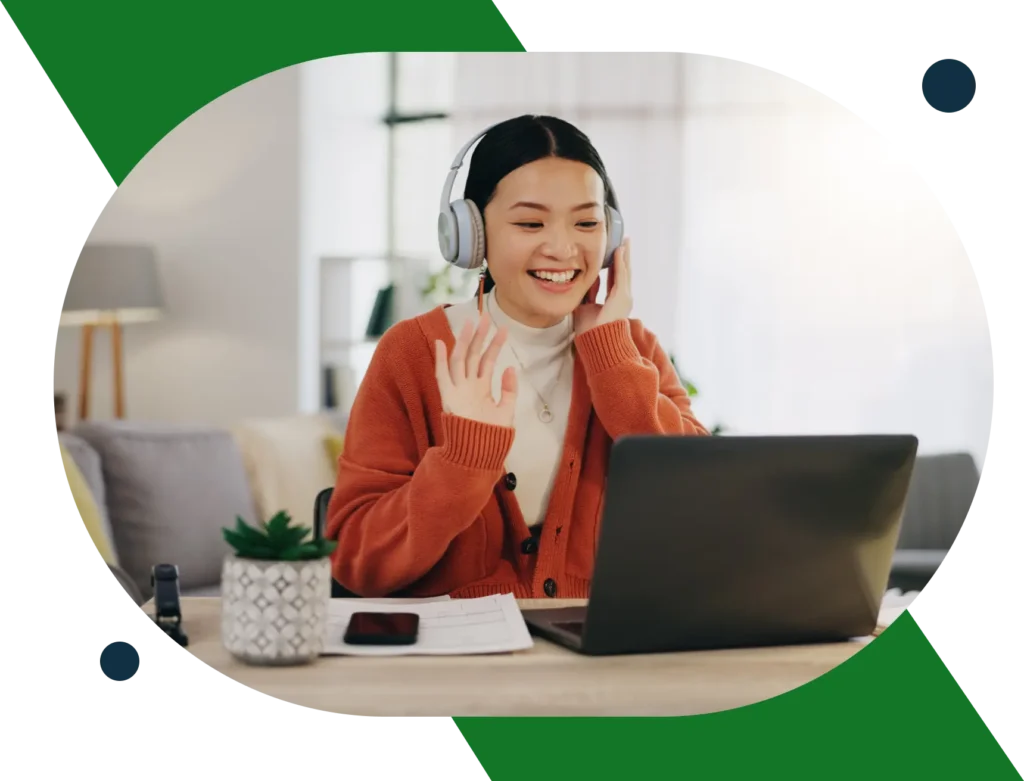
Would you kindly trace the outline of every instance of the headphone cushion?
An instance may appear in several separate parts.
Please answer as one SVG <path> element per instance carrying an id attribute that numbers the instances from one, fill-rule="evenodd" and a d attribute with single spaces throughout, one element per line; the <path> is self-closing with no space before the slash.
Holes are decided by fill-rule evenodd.
<path id="1" fill-rule="evenodd" d="M 470 268 L 479 268 L 483 263 L 485 255 L 486 242 L 485 237 L 485 231 L 482 216 L 476 204 L 471 200 L 466 200 L 467 208 L 472 224 L 472 248 L 470 262 Z"/>
<path id="2" fill-rule="evenodd" d="M 451 207 L 454 215 L 458 246 L 456 255 L 450 262 L 462 269 L 473 269 L 479 267 L 483 260 L 484 250 L 484 237 L 482 219 L 478 209 L 472 201 L 463 199 L 452 202 Z"/>

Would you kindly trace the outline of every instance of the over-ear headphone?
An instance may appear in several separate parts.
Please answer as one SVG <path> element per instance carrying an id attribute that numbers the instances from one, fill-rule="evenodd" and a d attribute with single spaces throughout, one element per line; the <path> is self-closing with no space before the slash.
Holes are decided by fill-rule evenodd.
<path id="1" fill-rule="evenodd" d="M 438 227 L 438 239 L 441 253 L 445 260 L 462 269 L 476 269 L 482 265 L 485 257 L 485 234 L 481 212 L 476 204 L 467 199 L 450 200 L 455 178 L 469 149 L 491 129 L 492 125 L 476 135 L 459 150 L 451 166 L 442 191 Z M 602 268 L 608 268 L 612 263 L 615 250 L 622 244 L 624 233 L 624 224 L 620 213 L 610 205 L 606 205 L 606 218 L 608 233 L 608 246 Z"/>

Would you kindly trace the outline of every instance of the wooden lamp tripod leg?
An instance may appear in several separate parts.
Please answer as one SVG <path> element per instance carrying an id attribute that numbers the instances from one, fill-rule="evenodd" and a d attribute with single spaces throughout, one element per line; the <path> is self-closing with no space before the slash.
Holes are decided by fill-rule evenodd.
<path id="1" fill-rule="evenodd" d="M 113 367 L 113 375 L 115 395 L 115 418 L 124 419 L 124 387 L 123 364 L 122 329 L 121 323 L 115 321 L 110 325 L 111 331 Z"/>
<path id="2" fill-rule="evenodd" d="M 80 372 L 78 402 L 78 420 L 83 421 L 89 417 L 89 396 L 91 376 L 92 347 L 94 326 L 86 323 L 82 328 L 82 340 L 80 362 Z"/>

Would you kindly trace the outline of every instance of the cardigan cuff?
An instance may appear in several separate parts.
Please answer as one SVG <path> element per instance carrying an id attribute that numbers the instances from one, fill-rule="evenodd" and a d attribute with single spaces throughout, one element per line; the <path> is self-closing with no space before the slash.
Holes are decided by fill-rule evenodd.
<path id="1" fill-rule="evenodd" d="M 621 319 L 594 327 L 576 336 L 574 342 L 578 353 L 589 372 L 596 374 L 623 363 L 639 362 L 642 357 L 631 337 L 629 320 Z"/>
<path id="2" fill-rule="evenodd" d="M 491 471 L 503 469 L 505 460 L 511 448 L 514 439 L 515 431 L 513 427 L 505 427 L 488 424 L 446 413 L 442 417 L 443 442 L 440 448 L 441 456 L 449 462 L 468 468 Z"/>

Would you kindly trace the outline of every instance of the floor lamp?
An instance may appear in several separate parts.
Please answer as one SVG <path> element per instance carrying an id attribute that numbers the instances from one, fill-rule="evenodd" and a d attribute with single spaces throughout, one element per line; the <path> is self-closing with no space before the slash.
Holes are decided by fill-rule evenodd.
<path id="1" fill-rule="evenodd" d="M 101 328 L 109 331 L 112 348 L 115 418 L 124 418 L 125 410 L 122 325 L 153 320 L 159 316 L 163 303 L 154 250 L 149 246 L 124 244 L 87 244 L 80 255 L 67 291 L 61 317 L 61 326 L 80 326 L 82 330 L 78 403 L 78 420 L 86 420 L 90 413 L 90 389 L 92 374 L 92 353 L 94 332 Z"/>

